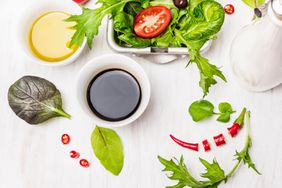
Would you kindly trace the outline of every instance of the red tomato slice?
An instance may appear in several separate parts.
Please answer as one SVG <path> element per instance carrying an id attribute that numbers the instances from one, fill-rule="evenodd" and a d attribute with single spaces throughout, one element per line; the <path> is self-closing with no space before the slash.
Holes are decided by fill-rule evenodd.
<path id="1" fill-rule="evenodd" d="M 170 22 L 171 18 L 171 14 L 169 9 L 167 7 L 163 6 L 152 6 L 143 10 L 135 16 L 134 23 L 134 30 L 137 36 L 144 38 L 152 38 L 156 37 L 162 33 L 168 26 Z"/>

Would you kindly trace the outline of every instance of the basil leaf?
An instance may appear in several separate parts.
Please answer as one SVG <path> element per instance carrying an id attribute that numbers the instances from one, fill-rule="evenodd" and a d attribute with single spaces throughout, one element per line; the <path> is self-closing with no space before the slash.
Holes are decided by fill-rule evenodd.
<path id="1" fill-rule="evenodd" d="M 103 166 L 114 175 L 119 175 L 123 167 L 124 159 L 123 148 L 122 143 L 119 136 L 118 136 L 116 132 L 110 129 L 97 126 L 96 127 L 92 133 L 91 140 L 92 148 L 93 148 L 95 156 L 98 158 Z"/>
<path id="2" fill-rule="evenodd" d="M 195 121 L 197 122 L 207 118 L 213 115 L 214 111 L 213 113 L 214 108 L 213 104 L 206 100 L 200 100 L 192 103 L 189 108 L 189 112 L 192 117 L 193 121 Z"/>
<path id="3" fill-rule="evenodd" d="M 62 108 L 62 102 L 61 95 L 59 91 L 54 84 L 42 78 L 33 76 L 24 76 L 13 84 L 9 89 L 8 94 L 8 98 L 9 104 L 12 109 L 16 114 L 19 117 L 25 121 L 30 124 L 39 124 L 48 120 L 55 117 L 63 117 L 70 118 L 71 116 L 65 112 Z"/>

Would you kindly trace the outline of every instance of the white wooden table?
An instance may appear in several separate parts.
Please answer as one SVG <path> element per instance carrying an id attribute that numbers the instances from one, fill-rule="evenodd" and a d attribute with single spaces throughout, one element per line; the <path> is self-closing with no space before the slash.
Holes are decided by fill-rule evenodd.
<path id="1" fill-rule="evenodd" d="M 0 187 L 11 188 L 76 188 L 80 187 L 105 188 L 159 188 L 174 184 L 161 171 L 164 167 L 157 161 L 157 154 L 167 158 L 178 157 L 183 153 L 188 167 L 196 177 L 203 169 L 198 160 L 198 156 L 210 160 L 215 157 L 226 171 L 230 170 L 235 163 L 232 159 L 236 149 L 240 149 L 244 142 L 244 130 L 234 139 L 228 138 L 226 145 L 217 149 L 214 145 L 211 152 L 205 153 L 201 151 L 197 153 L 181 148 L 171 141 L 169 137 L 170 133 L 189 141 L 200 141 L 205 138 L 211 139 L 213 135 L 226 131 L 228 125 L 219 123 L 213 119 L 197 124 L 193 122 L 187 112 L 189 104 L 202 96 L 202 92 L 198 87 L 199 75 L 194 64 L 185 69 L 187 59 L 183 59 L 171 64 L 163 65 L 158 65 L 140 58 L 135 58 L 148 74 L 152 87 L 152 95 L 150 104 L 144 115 L 130 126 L 116 129 L 123 141 L 125 156 L 125 163 L 122 173 L 117 177 L 113 176 L 103 168 L 93 154 L 90 142 L 90 136 L 95 126 L 94 122 L 85 115 L 80 108 L 76 99 L 74 82 L 79 71 L 90 59 L 99 55 L 114 52 L 109 49 L 106 42 L 105 27 L 101 28 L 99 36 L 95 38 L 93 51 L 85 50 L 77 62 L 72 65 L 60 68 L 49 68 L 31 63 L 16 50 L 15 45 L 12 41 L 17 12 L 28 1 L 20 0 L 6 1 L 2 0 L 0 11 L 0 47 L 0 105 Z M 245 106 L 252 111 L 252 121 L 251 132 L 253 140 L 253 146 L 250 152 L 256 165 L 263 175 L 259 176 L 245 166 L 241 166 L 233 178 L 219 187 L 238 188 L 281 188 L 282 164 L 282 87 L 278 87 L 270 91 L 262 93 L 253 93 L 245 91 L 235 81 L 230 68 L 229 59 L 229 48 L 233 37 L 241 27 L 250 22 L 252 15 L 252 11 L 240 1 L 221 0 L 221 4 L 234 3 L 236 10 L 235 15 L 227 16 L 223 27 L 210 51 L 204 55 L 213 63 L 221 67 L 228 80 L 227 85 L 221 81 L 212 88 L 207 98 L 215 104 L 224 101 L 229 101 L 238 112 Z M 65 110 L 73 116 L 72 120 L 60 118 L 54 119 L 40 126 L 32 126 L 17 118 L 8 106 L 7 93 L 9 86 L 23 75 L 34 75 L 43 77 L 53 82 L 62 92 Z M 86 170 L 80 167 L 78 161 L 70 158 L 68 153 L 72 149 L 78 150 L 82 156 L 90 160 L 92 166 Z M 63 133 L 71 134 L 72 140 L 69 145 L 63 146 L 60 142 L 60 138 Z M 39 0 L 28 0 L 34 2 Z"/>

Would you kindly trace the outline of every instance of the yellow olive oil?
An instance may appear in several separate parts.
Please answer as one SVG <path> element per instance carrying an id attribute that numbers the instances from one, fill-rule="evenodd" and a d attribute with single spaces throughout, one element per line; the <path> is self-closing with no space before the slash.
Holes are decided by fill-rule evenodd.
<path id="1" fill-rule="evenodd" d="M 36 20 L 32 25 L 29 36 L 29 41 L 30 47 L 35 56 L 45 61 L 52 62 L 56 62 L 64 60 L 71 56 L 77 50 L 76 46 L 69 48 L 71 38 L 75 31 L 71 28 L 75 23 L 65 21 L 70 15 L 66 13 L 58 11 L 54 11 L 50 12 L 44 14 L 38 18 Z"/>

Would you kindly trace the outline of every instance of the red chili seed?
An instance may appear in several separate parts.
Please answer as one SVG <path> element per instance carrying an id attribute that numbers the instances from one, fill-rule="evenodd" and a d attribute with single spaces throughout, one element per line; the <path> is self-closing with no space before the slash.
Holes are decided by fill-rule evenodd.
<path id="1" fill-rule="evenodd" d="M 224 8 L 225 13 L 231 15 L 229 14 L 233 14 L 235 10 L 234 6 L 231 4 L 227 4 Z"/>
<path id="2" fill-rule="evenodd" d="M 219 134 L 219 135 L 213 137 L 215 142 L 216 146 L 218 146 L 222 145 L 226 143 L 225 140 L 225 136 L 224 138 L 223 134 Z"/>
<path id="3" fill-rule="evenodd" d="M 210 149 L 210 145 L 208 141 L 209 140 L 203 140 L 202 142 L 205 152 L 209 151 L 211 148 Z"/>
<path id="4" fill-rule="evenodd" d="M 70 156 L 71 158 L 75 158 L 75 159 L 79 158 L 80 154 L 77 152 L 73 150 L 71 151 L 70 152 Z"/>
<path id="5" fill-rule="evenodd" d="M 80 162 L 79 162 L 82 167 L 86 168 L 90 166 L 89 162 L 85 159 L 81 159 Z"/>
<path id="6" fill-rule="evenodd" d="M 67 144 L 70 142 L 70 136 L 67 134 L 63 134 L 61 138 L 61 142 L 66 145 Z"/>

